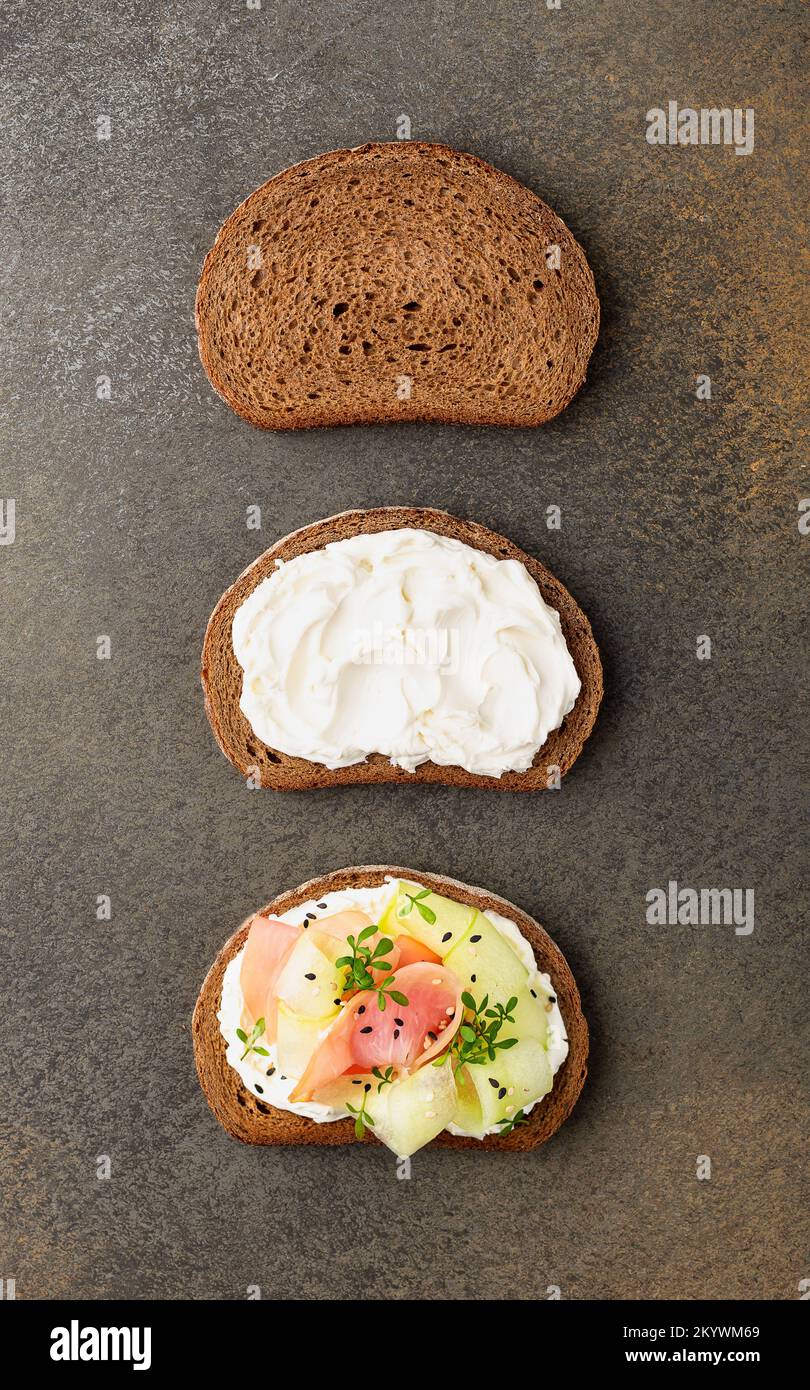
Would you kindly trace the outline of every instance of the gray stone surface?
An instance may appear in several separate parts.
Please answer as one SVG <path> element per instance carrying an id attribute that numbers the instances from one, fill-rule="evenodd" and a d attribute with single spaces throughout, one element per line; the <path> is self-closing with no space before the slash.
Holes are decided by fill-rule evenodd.
<path id="1" fill-rule="evenodd" d="M 810 489 L 801 467 L 801 343 L 799 325 L 800 4 L 662 1 L 633 7 L 565 0 L 559 13 L 508 1 L 394 6 L 208 3 L 135 4 L 7 4 L 1 17 L 5 111 L 4 410 L 0 496 L 17 498 L 17 540 L 0 549 L 3 863 L 0 1277 L 16 1277 L 18 1297 L 243 1297 L 249 1283 L 286 1298 L 539 1298 L 556 1283 L 566 1298 L 794 1298 L 809 1269 L 801 1142 L 807 1128 L 806 920 L 801 900 L 804 682 L 802 594 L 810 542 L 797 528 L 797 503 Z M 537 433 L 406 426 L 267 437 L 246 426 L 213 395 L 196 359 L 192 312 L 198 266 L 220 222 L 254 186 L 286 164 L 337 146 L 393 137 L 398 115 L 409 114 L 414 134 L 470 149 L 526 181 L 566 218 L 592 259 L 605 318 L 588 385 L 564 415 Z M 604 654 L 608 692 L 594 738 L 560 794 L 525 799 L 457 790 L 376 788 L 284 797 L 249 793 L 210 738 L 196 674 L 204 622 L 225 584 L 276 535 L 342 507 L 403 501 L 439 505 L 495 526 L 548 563 L 588 611 Z M 424 1151 L 402 1183 L 383 1149 L 258 1150 L 237 1146 L 214 1123 L 195 1082 L 188 1019 L 203 973 L 227 933 L 271 893 L 333 866 L 396 860 L 484 883 L 538 915 L 577 971 L 593 1035 L 592 1076 L 574 1116 L 550 1145 L 528 1157 Z M 644 141 L 646 109 L 669 101 L 755 107 L 756 150 L 652 148 Z M 666 881 L 756 889 L 756 929 L 646 925 L 645 893 Z M 262 535 L 245 529 L 247 504 L 263 506 Z M 712 374 L 713 401 L 694 399 L 699 372 Z M 112 921 L 95 920 L 98 893 L 112 895 Z M 545 508 L 562 506 L 563 530 L 546 531 Z M 112 636 L 112 660 L 96 660 L 97 634 Z M 696 660 L 697 635 L 712 636 L 712 660 Z M 696 1180 L 697 1155 L 711 1156 L 712 1181 Z M 98 375 L 111 376 L 112 400 L 96 400 Z M 111 140 L 96 140 L 96 116 L 110 116 Z M 110 1181 L 95 1176 L 101 1154 L 111 1157 Z"/>

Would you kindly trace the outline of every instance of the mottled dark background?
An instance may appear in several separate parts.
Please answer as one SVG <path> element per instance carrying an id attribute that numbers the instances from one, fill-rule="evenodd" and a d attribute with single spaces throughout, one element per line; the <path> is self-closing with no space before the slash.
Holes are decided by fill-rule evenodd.
<path id="1" fill-rule="evenodd" d="M 810 493 L 801 423 L 800 171 L 810 132 L 802 122 L 802 5 L 723 0 L 649 3 L 461 4 L 201 3 L 6 5 L 1 16 L 5 115 L 2 496 L 17 500 L 17 541 L 2 549 L 2 1008 L 0 1277 L 15 1277 L 18 1297 L 243 1297 L 250 1283 L 283 1298 L 542 1298 L 555 1283 L 565 1298 L 794 1298 L 810 1269 L 802 1145 L 808 1122 L 801 829 L 806 755 L 802 601 L 810 542 L 797 527 L 797 502 Z M 603 330 L 586 387 L 565 414 L 538 432 L 393 426 L 274 437 L 251 430 L 212 393 L 197 361 L 192 315 L 198 267 L 221 221 L 254 186 L 287 164 L 335 147 L 394 137 L 399 114 L 411 116 L 413 136 L 466 148 L 523 179 L 565 218 L 590 256 L 603 306 Z M 289 797 L 251 793 L 215 747 L 204 714 L 197 669 L 204 622 L 224 586 L 277 535 L 340 508 L 406 501 L 445 507 L 500 529 L 555 570 L 588 612 L 605 658 L 607 696 L 594 738 L 560 793 L 530 798 L 448 789 L 378 787 Z M 202 975 L 226 934 L 274 892 L 334 866 L 399 860 L 486 884 L 539 916 L 575 967 L 592 1030 L 592 1076 L 573 1118 L 547 1147 L 529 1156 L 424 1151 L 403 1183 L 384 1149 L 243 1149 L 218 1129 L 195 1083 L 188 1020 Z M 649 147 L 644 113 L 667 103 L 755 107 L 755 149 Z M 646 926 L 645 893 L 668 882 L 756 889 L 756 929 Z M 713 401 L 695 400 L 696 374 L 712 375 Z M 96 894 L 112 895 L 112 922 L 95 920 Z M 249 503 L 263 507 L 263 532 L 245 529 Z M 96 660 L 96 635 L 112 636 L 112 661 Z M 546 531 L 545 508 L 562 507 L 563 530 Z M 696 1181 L 697 1155 L 712 1158 L 712 1181 Z M 712 636 L 712 660 L 696 660 L 697 635 Z M 98 375 L 111 376 L 112 400 L 95 399 Z M 97 115 L 110 115 L 111 140 L 96 140 Z M 98 1154 L 112 1160 L 110 1181 L 95 1177 Z"/>

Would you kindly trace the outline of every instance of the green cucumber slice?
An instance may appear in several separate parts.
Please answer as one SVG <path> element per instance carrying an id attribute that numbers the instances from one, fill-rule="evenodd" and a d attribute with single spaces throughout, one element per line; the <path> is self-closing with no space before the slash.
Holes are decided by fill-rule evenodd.
<path id="1" fill-rule="evenodd" d="M 467 1133 L 478 1138 L 500 1121 L 507 1121 L 523 1108 L 544 1096 L 552 1089 L 553 1077 L 545 1048 L 535 1038 L 521 1038 L 513 1048 L 497 1053 L 495 1062 L 461 1067 L 456 1075 L 457 1105 L 452 1122 Z"/>
<path id="2" fill-rule="evenodd" d="M 504 1004 L 512 997 L 528 987 L 528 971 L 508 942 L 491 922 L 479 914 L 465 935 L 448 953 L 445 963 L 462 982 L 464 988 L 478 1000 L 488 993 L 491 1002 Z"/>
<path id="3" fill-rule="evenodd" d="M 504 1025 L 520 1037 L 533 1038 L 547 1049 L 549 1042 L 549 1015 L 546 1011 L 546 1004 L 548 996 L 534 984 L 531 989 L 519 990 L 516 995 L 518 1002 L 512 1013 L 514 1025 Z"/>
<path id="4" fill-rule="evenodd" d="M 309 1018 L 296 1013 L 280 1002 L 278 1006 L 277 1041 L 277 1062 L 279 1070 L 286 1077 L 297 1080 L 302 1076 L 313 1054 L 321 1039 L 320 1035 L 330 1026 L 337 1012 L 325 1017 Z"/>
<path id="5" fill-rule="evenodd" d="M 400 1158 L 408 1157 L 438 1135 L 453 1118 L 457 1104 L 456 1088 L 451 1068 L 448 1064 L 438 1069 L 426 1064 L 410 1075 L 384 1087 L 380 1093 L 372 1095 L 366 1106 L 375 1122 L 372 1132 Z"/>
<path id="6" fill-rule="evenodd" d="M 302 933 L 283 969 L 276 984 L 276 995 L 291 1011 L 306 1018 L 322 1018 L 337 1011 L 335 1000 L 340 997 L 344 982 L 343 974 L 313 940 L 308 933 Z"/>
<path id="7" fill-rule="evenodd" d="M 479 914 L 464 937 L 447 956 L 445 963 L 458 977 L 464 990 L 469 992 L 478 1003 L 487 995 L 490 1006 L 497 1004 L 505 1006 L 512 997 L 519 1001 L 513 1010 L 514 1024 L 505 1024 L 501 1036 L 532 1037 L 546 1047 L 548 1043 L 548 1015 L 545 1009 L 547 995 L 535 985 L 529 986 L 529 974 L 506 938 L 485 918 Z"/>
<path id="8" fill-rule="evenodd" d="M 388 935 L 406 934 L 417 939 L 442 958 L 446 957 L 453 947 L 466 933 L 477 914 L 475 908 L 454 901 L 410 881 L 398 881 L 396 894 L 388 904 L 380 922 L 381 929 Z"/>

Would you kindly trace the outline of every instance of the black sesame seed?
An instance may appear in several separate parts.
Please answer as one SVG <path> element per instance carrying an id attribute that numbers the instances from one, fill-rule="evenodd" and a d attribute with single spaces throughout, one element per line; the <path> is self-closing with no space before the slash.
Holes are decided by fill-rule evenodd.
<path id="1" fill-rule="evenodd" d="M 394 1021 L 397 1026 L 400 1027 L 404 1026 L 404 1021 L 400 1018 L 395 1018 Z"/>
<path id="2" fill-rule="evenodd" d="M 471 982 L 474 983 L 476 982 L 477 978 L 476 974 L 472 974 L 471 977 Z"/>
<path id="3" fill-rule="evenodd" d="M 318 903 L 317 905 L 318 909 L 322 910 L 326 910 L 327 904 L 325 903 Z"/>
<path id="4" fill-rule="evenodd" d="M 481 934 L 475 934 L 470 937 L 470 943 L 476 943 L 481 940 Z"/>
<path id="5" fill-rule="evenodd" d="M 286 1079 L 287 1079 L 285 1075 L 280 1075 L 279 1078 L 281 1082 L 286 1081 Z"/>
<path id="6" fill-rule="evenodd" d="M 311 921 L 316 920 L 315 913 L 307 913 L 305 919 L 307 921 Z"/>
<path id="7" fill-rule="evenodd" d="M 394 1030 L 393 1036 L 396 1041 L 400 1035 L 400 1031 L 398 1028 Z"/>
<path id="8" fill-rule="evenodd" d="M 549 1002 L 553 1004 L 554 1003 L 556 1003 L 556 996 L 550 995 L 549 998 Z"/>
<path id="9" fill-rule="evenodd" d="M 314 972 L 307 972 L 304 977 L 306 979 L 310 981 L 315 981 L 316 977 Z"/>
<path id="10" fill-rule="evenodd" d="M 370 1034 L 373 1030 L 371 1025 L 367 1025 L 359 1031 L 363 1034 Z"/>
<path id="11" fill-rule="evenodd" d="M 530 989 L 530 994 L 531 992 L 532 997 L 537 998 L 537 994 L 535 990 L 534 989 Z"/>
<path id="12" fill-rule="evenodd" d="M 366 1011 L 366 1007 L 365 1005 L 361 1005 L 358 1009 L 358 1014 L 362 1014 Z"/>
<path id="13" fill-rule="evenodd" d="M 430 1030 L 428 1030 L 427 1036 L 434 1041 L 437 1039 L 437 1034 Z"/>
<path id="14" fill-rule="evenodd" d="M 360 1080 L 358 1079 L 353 1079 L 352 1084 L 356 1085 L 360 1085 L 362 1084 Z"/>
<path id="15" fill-rule="evenodd" d="M 340 998 L 336 998 L 333 1001 L 334 1005 L 339 1007 L 342 1001 Z"/>
<path id="16" fill-rule="evenodd" d="M 275 1072 L 276 1069 L 275 1066 L 271 1066 L 267 1069 L 266 1074 L 268 1076 L 272 1076 Z"/>
<path id="17" fill-rule="evenodd" d="M 501 1099 L 506 1096 L 506 1087 L 500 1087 L 498 1094 L 498 1098 Z"/>
<path id="18" fill-rule="evenodd" d="M 442 942 L 445 942 L 451 939 L 452 932 L 448 931 L 441 938 Z"/>
<path id="19" fill-rule="evenodd" d="M 258 1094 L 262 1095 L 264 1092 L 263 1093 L 263 1089 L 257 1082 L 255 1085 L 255 1089 Z"/>
<path id="20" fill-rule="evenodd" d="M 371 1084 L 369 1083 L 365 1083 L 364 1088 L 365 1092 L 368 1093 L 371 1089 Z"/>
<path id="21" fill-rule="evenodd" d="M 498 1089 L 499 1083 L 495 1078 L 489 1078 L 489 1083 L 493 1088 Z"/>

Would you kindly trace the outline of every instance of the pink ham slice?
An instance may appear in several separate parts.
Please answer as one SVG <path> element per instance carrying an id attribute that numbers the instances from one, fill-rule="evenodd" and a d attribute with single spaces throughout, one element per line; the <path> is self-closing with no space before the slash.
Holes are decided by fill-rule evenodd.
<path id="1" fill-rule="evenodd" d="M 370 991 L 358 993 L 348 1003 L 315 1052 L 290 1097 L 294 1101 L 313 1099 L 321 1089 L 355 1068 L 365 1072 L 390 1065 L 411 1071 L 430 1061 L 449 1044 L 462 1019 L 461 982 L 447 967 L 433 962 L 418 961 L 396 971 L 391 987 L 408 998 L 408 1005 L 398 1005 L 388 997 L 384 1011 L 380 1011 L 377 994 Z"/>
<path id="2" fill-rule="evenodd" d="M 365 913 L 358 909 L 349 908 L 317 920 L 312 928 L 318 932 L 324 932 L 339 939 L 345 940 L 349 934 L 357 935 L 364 929 L 372 924 L 372 919 Z"/>
<path id="3" fill-rule="evenodd" d="M 274 918 L 257 915 L 251 923 L 240 970 L 240 980 L 246 1010 L 255 1023 L 261 1017 L 265 1017 L 265 1031 L 262 1041 L 275 1042 L 277 1027 L 277 1001 L 275 995 L 276 982 L 300 935 L 301 928 Z"/>

